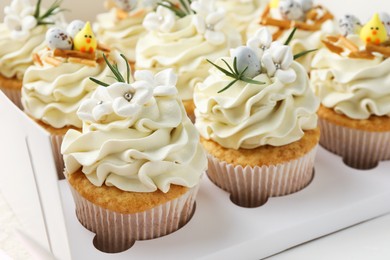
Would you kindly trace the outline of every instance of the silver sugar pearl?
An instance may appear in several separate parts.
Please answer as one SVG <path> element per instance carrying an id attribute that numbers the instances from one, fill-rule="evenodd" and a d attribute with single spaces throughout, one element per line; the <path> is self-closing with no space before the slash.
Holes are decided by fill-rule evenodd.
<path id="1" fill-rule="evenodd" d="M 129 102 L 132 100 L 133 96 L 133 94 L 129 92 L 127 92 L 124 94 L 124 98 Z"/>
<path id="2" fill-rule="evenodd" d="M 277 71 L 278 70 L 281 69 L 281 65 L 277 63 L 276 65 L 275 63 L 275 67 Z"/>
<path id="3" fill-rule="evenodd" d="M 207 31 L 208 30 L 214 31 L 214 25 L 208 24 L 206 26 Z"/>
<path id="4" fill-rule="evenodd" d="M 99 101 L 98 100 L 97 105 L 102 105 L 103 103 L 103 101 Z"/>
<path id="5" fill-rule="evenodd" d="M 268 48 L 264 45 L 261 45 L 258 47 L 264 51 Z"/>

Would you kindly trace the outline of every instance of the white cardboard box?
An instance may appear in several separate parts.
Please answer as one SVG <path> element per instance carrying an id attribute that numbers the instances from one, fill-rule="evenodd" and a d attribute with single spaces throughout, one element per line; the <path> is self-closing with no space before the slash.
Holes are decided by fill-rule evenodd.
<path id="1" fill-rule="evenodd" d="M 215 186 L 204 176 L 198 198 L 195 214 L 188 224 L 173 234 L 153 240 L 136 242 L 134 246 L 126 252 L 109 255 L 110 259 L 184 259 L 188 258 L 219 259 L 261 259 L 289 248 L 383 214 L 390 212 L 390 161 L 380 163 L 378 168 L 368 171 L 359 171 L 346 167 L 338 157 L 320 148 L 315 167 L 315 176 L 311 184 L 300 192 L 284 197 L 272 198 L 262 207 L 251 209 L 239 207 L 230 202 L 228 194 Z M 74 212 L 74 204 L 65 180 L 59 181 L 57 178 L 48 134 L 19 110 L 0 92 L 0 119 L 2 123 L 0 130 L 0 162 L 3 169 L 0 173 L 0 188 L 24 227 L 23 231 L 52 253 L 59 259 L 106 259 L 108 255 L 95 249 L 92 242 L 94 235 L 79 223 Z"/>

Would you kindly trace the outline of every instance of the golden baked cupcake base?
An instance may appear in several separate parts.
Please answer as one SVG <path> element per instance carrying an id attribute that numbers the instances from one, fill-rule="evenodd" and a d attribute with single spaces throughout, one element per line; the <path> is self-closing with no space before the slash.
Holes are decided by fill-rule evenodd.
<path id="1" fill-rule="evenodd" d="M 274 147 L 266 146 L 250 150 L 242 149 L 238 150 L 226 149 L 211 141 L 201 140 L 206 149 L 209 153 L 208 157 L 209 167 L 207 174 L 212 182 L 222 189 L 230 193 L 231 202 L 243 207 L 258 207 L 266 203 L 269 197 L 274 197 L 287 195 L 298 191 L 304 188 L 311 182 L 314 173 L 313 171 L 317 145 L 319 140 L 320 132 L 318 128 L 314 130 L 306 131 L 302 139 L 291 144 L 280 147 Z"/>
<path id="2" fill-rule="evenodd" d="M 373 116 L 366 120 L 353 120 L 343 115 L 337 114 L 334 110 L 321 106 L 318 112 L 319 118 L 319 125 L 321 129 L 321 133 L 320 144 L 326 149 L 342 157 L 345 164 L 356 169 L 371 169 L 376 167 L 380 161 L 390 160 L 390 117 L 381 117 Z"/>
<path id="3" fill-rule="evenodd" d="M 14 77 L 15 78 L 7 78 L 0 74 L 0 88 L 3 92 L 15 105 L 21 109 L 22 109 L 21 96 L 22 80 L 20 80 Z"/>
<path id="4" fill-rule="evenodd" d="M 136 240 L 147 240 L 163 236 L 171 233 L 177 230 L 186 224 L 192 217 L 195 207 L 195 200 L 199 185 L 191 189 L 175 185 L 171 185 L 170 191 L 165 194 L 160 191 L 149 193 L 139 193 L 122 191 L 114 187 L 103 186 L 97 187 L 90 183 L 82 172 L 79 171 L 68 176 L 69 185 L 76 204 L 76 214 L 78 219 L 83 226 L 96 234 L 93 242 L 96 248 L 107 253 L 115 253 L 124 251 L 128 249 L 134 244 Z"/>

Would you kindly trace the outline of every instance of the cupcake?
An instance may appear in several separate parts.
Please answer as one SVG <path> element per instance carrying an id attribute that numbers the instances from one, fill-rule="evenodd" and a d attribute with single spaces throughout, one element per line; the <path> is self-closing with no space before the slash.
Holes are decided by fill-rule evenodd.
<path id="1" fill-rule="evenodd" d="M 71 23 L 67 29 L 68 32 L 59 28 L 53 28 L 48 31 L 44 43 L 47 47 L 38 52 L 33 54 L 35 60 L 35 64 L 29 67 L 24 75 L 21 101 L 25 112 L 36 122 L 51 134 L 53 151 L 59 176 L 63 178 L 63 161 L 60 151 L 60 147 L 64 134 L 70 129 L 81 129 L 82 125 L 82 121 L 78 118 L 76 113 L 82 101 L 90 96 L 91 92 L 96 89 L 96 84 L 87 79 L 88 77 L 105 78 L 109 70 L 104 62 L 102 57 L 103 51 L 96 49 L 97 43 L 89 23 L 85 23 L 77 21 Z"/>
<path id="2" fill-rule="evenodd" d="M 135 81 L 122 80 L 110 85 L 101 82 L 103 86 L 98 87 L 91 97 L 83 102 L 77 114 L 83 122 L 82 131 L 70 130 L 65 136 L 62 147 L 66 167 L 65 171 L 76 205 L 77 218 L 84 227 L 96 234 L 94 245 L 101 251 L 111 253 L 119 252 L 129 249 L 136 240 L 148 240 L 169 234 L 180 228 L 190 220 L 194 210 L 194 205 L 200 179 L 206 168 L 207 160 L 199 141 L 199 136 L 195 128 L 187 116 L 175 86 L 177 78 L 169 68 L 154 75 L 148 71 L 135 71 Z"/>
<path id="3" fill-rule="evenodd" d="M 247 38 L 247 30 L 249 25 L 252 21 L 257 19 L 260 15 L 262 10 L 267 4 L 267 0 L 217 0 L 217 5 L 225 9 L 226 11 L 228 21 L 231 26 L 238 29 L 244 42 L 246 42 Z"/>
<path id="4" fill-rule="evenodd" d="M 13 0 L 9 6 L 5 7 L 5 11 L 4 22 L 0 24 L 0 88 L 8 98 L 21 109 L 21 91 L 23 75 L 28 67 L 33 64 L 33 58 L 31 54 L 36 52 L 44 47 L 44 41 L 46 32 L 52 23 L 62 21 L 58 14 L 61 10 L 58 2 L 53 3 L 48 12 L 40 9 L 40 0 L 34 6 L 29 0 L 25 1 L 21 0 Z"/>
<path id="5" fill-rule="evenodd" d="M 358 169 L 369 169 L 374 167 L 381 161 L 390 159 L 390 104 L 390 56 L 387 31 L 378 14 L 362 27 L 359 19 L 350 14 L 340 18 L 341 31 L 343 35 L 329 36 L 325 42 L 327 47 L 318 52 L 313 60 L 311 78 L 312 87 L 321 101 L 321 106 L 319 112 L 319 122 L 322 132 L 320 144 L 330 151 L 342 157 L 345 164 Z"/>
<path id="6" fill-rule="evenodd" d="M 154 1 L 120 0 L 113 1 L 107 1 L 106 7 L 111 10 L 107 13 L 99 14 L 97 17 L 97 21 L 94 26 L 97 35 L 102 42 L 110 45 L 110 47 L 119 51 L 125 55 L 129 60 L 133 68 L 134 67 L 135 61 L 135 47 L 140 36 L 146 32 L 145 28 L 142 25 L 143 20 L 147 13 L 152 11 L 156 4 Z"/>
<path id="7" fill-rule="evenodd" d="M 291 47 L 284 45 L 280 42 L 271 43 L 272 35 L 265 27 L 255 34 L 260 36 L 248 40 L 259 42 L 254 46 L 243 46 L 234 50 L 229 57 L 217 59 L 206 80 L 196 86 L 194 96 L 196 120 L 195 125 L 201 134 L 201 142 L 208 153 L 209 168 L 207 173 L 211 181 L 221 188 L 229 192 L 232 202 L 243 207 L 256 207 L 264 204 L 269 197 L 286 195 L 301 190 L 309 184 L 313 176 L 314 159 L 319 138 L 316 113 L 319 103 L 309 85 L 308 75 L 300 64 L 294 61 Z"/>
<path id="8" fill-rule="evenodd" d="M 272 32 L 274 40 L 285 42 L 293 29 L 294 28 L 298 28 L 294 38 L 290 44 L 294 53 L 298 53 L 304 51 L 321 48 L 323 46 L 322 41 L 327 34 L 331 34 L 335 32 L 336 28 L 335 22 L 333 20 L 333 16 L 325 7 L 318 5 L 314 5 L 312 0 L 271 0 L 269 4 L 258 19 L 254 20 L 249 26 L 247 33 L 249 37 L 253 36 L 256 31 L 261 27 L 265 26 Z M 313 52 L 296 60 L 303 65 L 307 71 L 310 71 L 310 64 L 314 54 Z"/>
<path id="9" fill-rule="evenodd" d="M 188 3 L 184 6 L 181 4 L 172 4 L 167 1 L 158 6 L 156 12 L 149 13 L 145 18 L 143 24 L 148 31 L 146 34 L 139 39 L 136 49 L 136 68 L 141 69 L 148 69 L 156 72 L 171 67 L 178 76 L 177 88 L 185 106 L 188 115 L 193 119 L 194 116 L 193 111 L 194 107 L 193 102 L 193 89 L 197 83 L 203 81 L 206 77 L 211 65 L 207 63 L 206 58 L 213 60 L 219 57 L 227 55 L 230 48 L 238 46 L 241 42 L 241 38 L 238 32 L 225 23 L 225 12 L 221 9 L 216 9 L 214 0 L 196 0 L 189 4 L 188 0 L 179 2 Z"/>

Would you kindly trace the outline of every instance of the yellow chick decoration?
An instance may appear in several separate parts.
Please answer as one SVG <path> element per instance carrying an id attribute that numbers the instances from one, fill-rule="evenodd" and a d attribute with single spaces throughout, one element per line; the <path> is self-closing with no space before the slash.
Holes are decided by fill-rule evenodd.
<path id="1" fill-rule="evenodd" d="M 360 33 L 360 37 L 364 42 L 378 45 L 386 41 L 387 39 L 387 32 L 385 27 L 380 19 L 379 14 L 375 14 L 371 20 L 361 29 Z"/>
<path id="2" fill-rule="evenodd" d="M 279 0 L 271 0 L 269 4 L 269 7 L 272 8 L 278 8 L 279 6 Z"/>
<path id="3" fill-rule="evenodd" d="M 92 30 L 90 22 L 87 22 L 82 30 L 76 34 L 73 40 L 74 44 L 74 50 L 77 50 L 83 52 L 87 52 L 92 53 L 96 50 L 97 46 L 97 41 L 95 36 Z"/>

